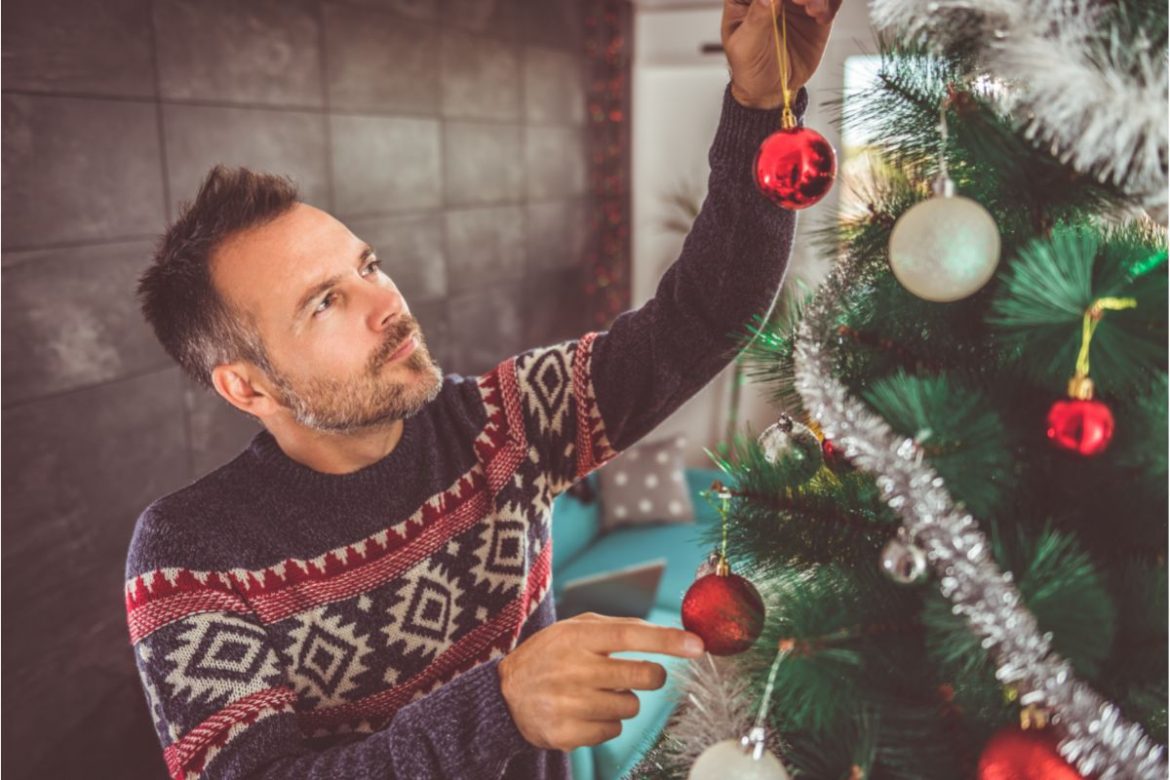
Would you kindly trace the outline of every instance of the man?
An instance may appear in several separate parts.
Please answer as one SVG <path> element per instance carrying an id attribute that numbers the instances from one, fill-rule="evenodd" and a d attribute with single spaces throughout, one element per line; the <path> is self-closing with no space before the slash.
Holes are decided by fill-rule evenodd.
<path id="1" fill-rule="evenodd" d="M 727 365 L 744 324 L 773 305 L 790 249 L 795 220 L 755 192 L 750 169 L 758 143 L 779 126 L 780 93 L 768 0 L 725 1 L 722 34 L 732 74 L 712 150 L 709 196 L 679 257 L 647 305 L 618 317 L 610 331 L 517 355 L 477 379 L 440 375 L 410 309 L 367 245 L 328 214 L 298 202 L 290 184 L 273 176 L 216 168 L 163 241 L 139 288 L 143 309 L 163 345 L 188 373 L 265 426 L 246 451 L 222 468 L 145 509 L 128 551 L 126 595 L 131 641 L 168 767 L 173 777 L 260 778 L 568 777 L 566 750 L 611 739 L 639 706 L 633 691 L 660 688 L 666 675 L 659 664 L 610 658 L 610 653 L 633 650 L 695 658 L 703 645 L 693 633 L 591 614 L 557 623 L 550 596 L 550 508 L 553 497 L 650 431 Z M 839 0 L 792 0 L 788 10 L 793 89 L 804 84 L 819 62 Z"/>

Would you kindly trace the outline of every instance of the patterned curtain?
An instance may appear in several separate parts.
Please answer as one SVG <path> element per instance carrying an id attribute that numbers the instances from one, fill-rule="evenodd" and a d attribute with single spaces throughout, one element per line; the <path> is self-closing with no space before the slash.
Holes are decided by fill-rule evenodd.
<path id="1" fill-rule="evenodd" d="M 593 327 L 607 327 L 615 317 L 630 306 L 631 218 L 630 192 L 631 142 L 630 124 L 633 5 L 627 0 L 592 0 L 586 8 L 584 31 L 587 112 L 586 141 L 589 195 L 585 255 L 585 285 Z"/>

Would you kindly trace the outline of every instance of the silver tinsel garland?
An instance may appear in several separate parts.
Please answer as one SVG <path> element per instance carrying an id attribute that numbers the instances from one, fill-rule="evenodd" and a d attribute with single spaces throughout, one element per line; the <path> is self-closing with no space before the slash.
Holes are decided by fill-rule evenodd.
<path id="1" fill-rule="evenodd" d="M 974 518 L 953 501 L 942 479 L 929 466 L 915 440 L 896 435 L 886 422 L 850 394 L 832 374 L 835 303 L 844 300 L 848 287 L 844 280 L 847 266 L 841 264 L 830 275 L 806 311 L 795 346 L 795 385 L 809 414 L 817 420 L 825 434 L 857 466 L 874 474 L 885 501 L 900 515 L 913 541 L 924 549 L 955 614 L 965 617 L 995 663 L 997 679 L 1019 687 L 1023 703 L 1043 704 L 1066 733 L 1058 751 L 1083 774 L 1105 779 L 1134 778 L 1161 780 L 1168 776 L 1164 749 L 1148 738 L 1137 725 L 1125 721 L 1118 708 L 1075 678 L 1070 663 L 1052 651 L 1050 634 L 1041 632 L 1033 615 L 1027 610 L 1009 572 L 1001 572 L 991 556 L 989 544 Z"/>
<path id="2" fill-rule="evenodd" d="M 1158 222 L 1166 221 L 1168 134 L 1165 109 L 1169 87 L 1166 51 L 1153 45 L 1140 31 L 1132 38 L 1101 22 L 1101 2 L 1080 0 L 870 0 L 870 16 L 876 28 L 938 46 L 957 40 L 976 40 L 981 44 L 976 58 L 982 72 L 1012 87 L 1002 92 L 1004 109 L 1020 118 L 1029 137 L 1044 140 L 1066 164 L 1110 182 L 1140 202 Z"/>

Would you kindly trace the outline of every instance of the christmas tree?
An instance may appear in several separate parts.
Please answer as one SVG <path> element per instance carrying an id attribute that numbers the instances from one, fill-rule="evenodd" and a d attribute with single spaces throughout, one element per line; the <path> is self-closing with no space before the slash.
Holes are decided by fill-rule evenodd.
<path id="1" fill-rule="evenodd" d="M 727 475 L 711 492 L 726 518 L 709 568 L 700 570 L 683 606 L 684 622 L 725 655 L 694 662 L 686 672 L 675 716 L 634 777 L 981 778 L 1165 778 L 1167 718 L 1167 235 L 1167 17 L 1164 3 L 1069 0 L 878 0 L 871 5 L 882 61 L 876 88 L 841 100 L 841 121 L 877 129 L 874 170 L 859 196 L 864 208 L 825 229 L 823 242 L 835 265 L 825 284 L 786 317 L 756 324 L 744 352 L 750 375 L 775 398 L 780 420 L 757 437 L 749 430 L 714 457 Z"/>

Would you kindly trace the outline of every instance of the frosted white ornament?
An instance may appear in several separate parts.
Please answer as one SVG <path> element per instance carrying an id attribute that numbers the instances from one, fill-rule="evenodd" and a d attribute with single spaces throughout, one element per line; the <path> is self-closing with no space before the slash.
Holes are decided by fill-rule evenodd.
<path id="1" fill-rule="evenodd" d="M 744 740 L 727 739 L 716 743 L 706 748 L 692 766 L 687 780 L 789 780 L 789 775 L 780 761 L 769 751 L 743 744 Z"/>
<path id="2" fill-rule="evenodd" d="M 991 215 L 976 201 L 953 194 L 953 182 L 945 180 L 935 189 L 939 194 L 914 206 L 902 215 L 895 225 L 889 241 L 889 261 L 895 277 L 909 292 L 927 301 L 950 302 L 966 298 L 981 289 L 993 276 L 1000 258 L 1001 243 L 999 231 Z"/>

